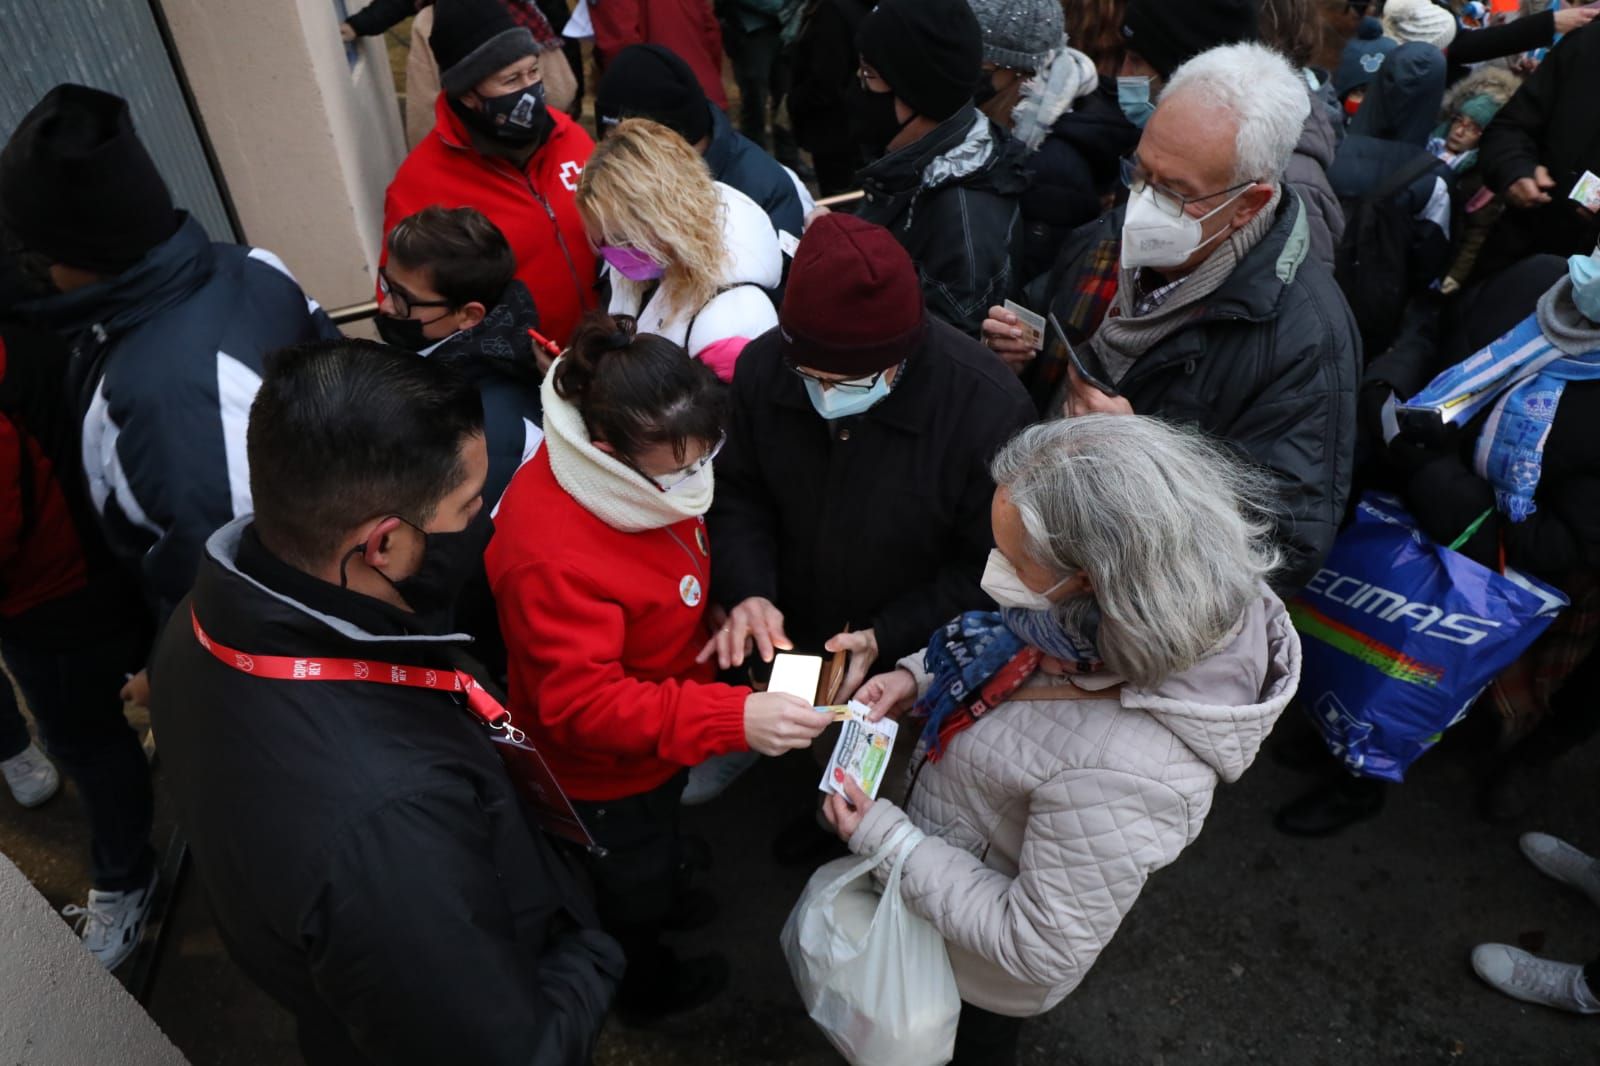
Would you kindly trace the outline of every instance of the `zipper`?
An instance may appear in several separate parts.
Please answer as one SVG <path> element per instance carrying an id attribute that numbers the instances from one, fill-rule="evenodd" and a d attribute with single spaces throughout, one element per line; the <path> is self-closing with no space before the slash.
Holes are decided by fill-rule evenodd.
<path id="1" fill-rule="evenodd" d="M 696 576 L 704 586 L 708 584 L 708 580 L 701 568 L 700 560 L 691 550 L 677 535 L 671 527 L 665 527 L 665 531 L 674 542 L 689 558 Z"/>

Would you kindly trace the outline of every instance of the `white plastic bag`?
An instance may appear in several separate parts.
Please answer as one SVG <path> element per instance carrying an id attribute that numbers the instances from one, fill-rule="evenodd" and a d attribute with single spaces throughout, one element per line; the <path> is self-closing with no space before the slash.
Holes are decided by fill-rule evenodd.
<path id="1" fill-rule="evenodd" d="M 931 923 L 907 910 L 900 893 L 902 868 L 919 832 L 906 824 L 872 857 L 839 859 L 815 871 L 782 929 L 780 940 L 798 990 L 812 1019 L 852 1066 L 939 1066 L 952 1060 L 961 1004 L 944 940 Z M 891 853 L 896 856 L 883 894 L 879 896 L 870 872 Z"/>

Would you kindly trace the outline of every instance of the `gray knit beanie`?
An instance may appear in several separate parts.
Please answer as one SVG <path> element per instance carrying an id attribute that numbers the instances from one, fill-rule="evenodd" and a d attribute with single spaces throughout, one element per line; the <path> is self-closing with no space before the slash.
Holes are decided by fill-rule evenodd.
<path id="1" fill-rule="evenodd" d="M 1064 14 L 1059 0 L 967 0 L 983 31 L 983 60 L 1010 69 L 1033 72 L 1041 69 L 1049 55 L 1064 44 L 1065 34 Z"/>

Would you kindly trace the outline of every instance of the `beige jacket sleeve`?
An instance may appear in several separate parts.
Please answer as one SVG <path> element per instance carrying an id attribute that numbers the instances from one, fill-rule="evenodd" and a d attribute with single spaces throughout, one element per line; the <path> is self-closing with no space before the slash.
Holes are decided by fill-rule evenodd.
<path id="1" fill-rule="evenodd" d="M 1101 769 L 1068 771 L 1040 785 L 1031 795 L 1017 877 L 990 868 L 974 855 L 930 834 L 914 846 L 902 876 L 902 895 L 912 910 L 930 921 L 948 941 L 990 961 L 1020 981 L 1047 987 L 1076 984 L 1089 969 L 1139 895 L 1150 872 L 1172 861 L 1188 841 L 1190 821 L 1183 797 L 1167 786 L 1140 776 Z M 870 855 L 908 817 L 897 806 L 878 800 L 849 842 L 853 852 Z"/>

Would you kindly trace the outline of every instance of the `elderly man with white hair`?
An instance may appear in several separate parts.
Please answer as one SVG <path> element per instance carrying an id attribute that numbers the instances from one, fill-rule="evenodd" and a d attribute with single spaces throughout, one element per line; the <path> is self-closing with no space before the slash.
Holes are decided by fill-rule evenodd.
<path id="1" fill-rule="evenodd" d="M 1261 500 L 1269 479 L 1197 432 L 1150 418 L 1089 415 L 1030 427 L 995 458 L 991 523 L 996 545 L 981 584 L 1002 610 L 962 614 L 934 634 L 926 653 L 904 657 L 895 671 L 869 679 L 856 696 L 878 716 L 900 713 L 917 697 L 922 735 L 904 805 L 868 798 L 850 781 L 824 812 L 855 853 L 871 856 L 898 838 L 906 856 L 900 890 L 909 909 L 929 920 L 945 939 L 962 1001 L 954 1062 L 999 1066 L 1014 1062 L 1021 1019 L 1048 1011 L 1081 982 L 1155 871 L 1172 863 L 1200 832 L 1218 784 L 1241 776 L 1298 686 L 1301 649 L 1282 603 L 1263 581 L 1280 559 Z"/>
<path id="2" fill-rule="evenodd" d="M 1067 418 L 1093 412 L 1154 415 L 1200 427 L 1269 473 L 1276 484 L 1275 539 L 1287 557 L 1274 586 L 1287 594 L 1313 575 L 1332 542 L 1348 496 L 1353 459 L 1356 384 L 1361 351 L 1355 322 L 1330 272 L 1310 255 L 1307 210 L 1282 180 L 1310 107 L 1303 81 L 1282 56 L 1258 44 L 1237 44 L 1204 52 L 1175 71 L 1124 170 L 1131 195 L 1121 222 L 1117 274 L 1097 278 L 1093 260 L 1109 253 L 1108 245 L 1091 245 L 1078 268 L 1056 271 L 1030 294 L 1034 307 L 1049 308 L 1078 347 L 1070 352 L 1058 337 L 1047 338 L 1045 376 L 1060 375 L 1056 393 Z M 1032 353 L 1016 315 L 995 307 L 984 325 L 984 341 L 1014 364 Z M 1102 322 L 1085 322 L 1082 308 L 1110 285 L 1116 290 Z"/>

